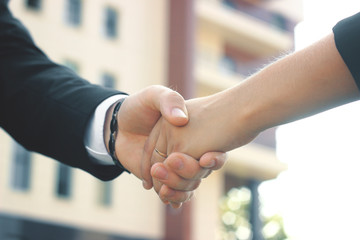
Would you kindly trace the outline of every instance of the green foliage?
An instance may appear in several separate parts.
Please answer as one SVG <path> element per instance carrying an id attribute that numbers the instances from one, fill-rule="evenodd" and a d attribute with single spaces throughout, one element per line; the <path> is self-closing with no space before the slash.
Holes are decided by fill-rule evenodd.
<path id="1" fill-rule="evenodd" d="M 229 191 L 221 200 L 220 204 L 220 208 L 222 224 L 221 235 L 222 239 L 227 240 L 252 240 L 252 234 L 251 225 L 249 221 L 249 213 L 251 197 L 251 193 L 248 188 L 242 188 L 234 188 Z M 261 216 L 263 221 L 263 228 L 262 232 L 265 240 L 286 240 L 287 238 L 286 234 L 283 227 L 283 220 L 281 216 L 277 215 L 274 215 L 269 217 Z"/>

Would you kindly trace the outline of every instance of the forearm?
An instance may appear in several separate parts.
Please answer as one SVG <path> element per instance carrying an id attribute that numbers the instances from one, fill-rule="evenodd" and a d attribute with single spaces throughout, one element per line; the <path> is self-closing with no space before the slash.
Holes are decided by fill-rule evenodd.
<path id="1" fill-rule="evenodd" d="M 187 103 L 190 121 L 184 129 L 177 129 L 176 133 L 168 134 L 168 139 L 176 135 L 176 139 L 182 139 L 182 144 L 173 144 L 168 153 L 174 149 L 178 151 L 184 151 L 191 156 L 198 157 L 206 151 L 227 151 L 244 145 L 251 141 L 255 136 L 265 129 L 306 117 L 355 100 L 359 99 L 359 91 L 349 71 L 344 63 L 335 46 L 333 36 L 330 35 L 324 39 L 305 49 L 290 55 L 270 65 L 235 87 L 205 98 L 192 100 Z"/>
<path id="2" fill-rule="evenodd" d="M 221 94 L 222 98 L 234 99 L 236 111 L 229 111 L 233 116 L 228 117 L 238 119 L 230 129 L 236 129 L 236 134 L 241 138 L 245 123 L 247 131 L 258 133 L 265 129 L 312 115 L 334 107 L 348 103 L 359 99 L 359 91 L 348 69 L 342 59 L 335 46 L 332 34 L 322 40 L 305 49 L 285 57 L 269 66 L 236 87 L 228 90 Z"/>
<path id="3" fill-rule="evenodd" d="M 4 2 L 0 3 L 0 9 L 0 105 L 3 110 L 0 120 L 0 124 L 7 132 L 28 149 L 48 156 L 72 166 L 81 168 L 102 179 L 111 179 L 118 175 L 119 171 L 111 166 L 101 166 L 91 161 L 84 147 L 84 142 L 85 127 L 96 106 L 109 96 L 119 93 L 112 90 L 104 89 L 89 83 L 78 76 L 72 71 L 51 61 L 34 43 L 25 27 L 11 15 Z"/>

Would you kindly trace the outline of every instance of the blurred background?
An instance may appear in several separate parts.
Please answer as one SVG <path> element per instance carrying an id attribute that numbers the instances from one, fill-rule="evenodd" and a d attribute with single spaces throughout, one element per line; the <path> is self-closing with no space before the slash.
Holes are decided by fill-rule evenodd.
<path id="1" fill-rule="evenodd" d="M 30 153 L 15 142 L 0 129 L 0 240 L 46 239 L 55 240 L 109 240 L 142 239 L 193 240 L 237 239 L 241 240 L 324 239 L 342 239 L 346 236 L 356 236 L 356 218 L 360 212 L 356 195 L 357 169 L 354 164 L 360 159 L 356 146 L 356 125 L 359 121 L 354 112 L 356 103 L 349 106 L 275 129 L 268 129 L 248 145 L 229 153 L 229 160 L 223 169 L 214 173 L 203 181 L 193 200 L 176 211 L 162 204 L 154 191 L 143 191 L 141 182 L 132 175 L 124 174 L 112 182 L 102 182 L 79 170 L 73 169 L 38 154 Z M 172 87 L 188 98 L 209 95 L 235 85 L 277 58 L 297 48 L 303 47 L 331 31 L 331 27 L 340 19 L 356 12 L 359 7 L 357 1 L 319 1 L 314 2 L 307 0 L 63 0 L 10 0 L 10 8 L 30 31 L 36 43 L 51 59 L 72 69 L 90 82 L 124 91 L 131 94 L 149 85 L 160 84 Z"/>

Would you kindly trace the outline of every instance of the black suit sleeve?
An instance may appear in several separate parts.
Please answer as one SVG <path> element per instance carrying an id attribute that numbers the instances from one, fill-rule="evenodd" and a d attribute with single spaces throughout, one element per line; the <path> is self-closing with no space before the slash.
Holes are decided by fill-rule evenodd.
<path id="1" fill-rule="evenodd" d="M 84 147 L 84 134 L 87 123 L 97 106 L 105 99 L 120 92 L 91 84 L 77 76 L 74 72 L 67 68 L 53 63 L 41 50 L 36 47 L 24 26 L 12 16 L 7 7 L 5 1 L 0 1 L 0 126 L 28 150 L 35 151 L 60 161 L 68 165 L 85 170 L 96 177 L 103 180 L 109 180 L 118 176 L 122 171 L 114 166 L 105 166 L 97 164 L 90 159 Z"/>
<path id="2" fill-rule="evenodd" d="M 335 41 L 336 46 L 339 52 L 355 80 L 358 87 L 360 90 L 360 13 L 358 13 L 337 23 L 334 27 L 333 30 Z"/>

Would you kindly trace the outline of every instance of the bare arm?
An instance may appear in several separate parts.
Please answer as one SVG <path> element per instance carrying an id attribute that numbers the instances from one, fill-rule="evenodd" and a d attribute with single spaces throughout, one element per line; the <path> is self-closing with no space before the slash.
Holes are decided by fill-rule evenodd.
<path id="1" fill-rule="evenodd" d="M 269 66 L 245 82 L 243 88 L 244 91 L 235 88 L 234 91 L 247 92 L 244 97 L 249 99 L 248 105 L 250 109 L 247 113 L 248 121 L 254 124 L 255 131 L 259 132 L 264 129 L 315 114 L 331 108 L 351 102 L 359 98 L 359 91 L 349 71 L 336 48 L 333 33 L 307 48 L 286 57 Z M 240 98 L 239 101 L 245 100 Z"/>
<path id="2" fill-rule="evenodd" d="M 258 134 L 267 128 L 300 119 L 359 99 L 359 91 L 350 73 L 335 46 L 333 34 L 330 35 L 309 47 L 293 54 L 287 56 L 270 65 L 255 75 L 235 87 L 208 97 L 187 101 L 187 107 L 190 120 L 186 127 L 171 127 L 164 121 L 160 121 L 149 141 L 149 148 L 154 147 L 168 154 L 172 152 L 183 152 L 197 158 L 204 152 L 213 151 L 227 151 L 248 143 Z M 142 159 L 146 161 L 158 162 L 158 156 L 155 155 Z"/>

